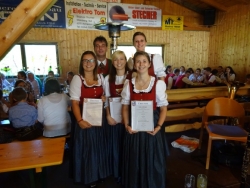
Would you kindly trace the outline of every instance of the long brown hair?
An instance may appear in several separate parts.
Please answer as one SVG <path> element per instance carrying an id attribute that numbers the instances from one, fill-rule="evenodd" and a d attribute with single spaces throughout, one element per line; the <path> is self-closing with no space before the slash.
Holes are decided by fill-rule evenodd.
<path id="1" fill-rule="evenodd" d="M 117 57 L 119 55 L 124 55 L 126 61 L 125 70 L 125 75 L 129 70 L 129 69 L 126 56 L 124 52 L 119 50 L 115 52 L 112 54 L 112 63 Z M 110 83 L 115 82 L 117 72 L 115 66 L 114 68 L 113 62 L 112 65 L 109 71 L 109 81 Z"/>
<path id="2" fill-rule="evenodd" d="M 89 54 L 93 56 L 95 60 L 95 67 L 93 71 L 94 80 L 96 81 L 98 80 L 97 73 L 97 67 L 98 69 L 97 63 L 97 59 L 95 53 L 92 51 L 85 51 L 81 56 L 81 57 L 79 65 L 79 74 L 83 76 L 84 78 L 85 76 L 84 70 L 83 66 L 82 59 L 84 56 Z"/>

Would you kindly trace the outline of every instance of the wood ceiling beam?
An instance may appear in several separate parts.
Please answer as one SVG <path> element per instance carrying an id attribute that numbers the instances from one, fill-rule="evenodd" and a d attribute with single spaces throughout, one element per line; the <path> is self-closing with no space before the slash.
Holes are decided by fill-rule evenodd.
<path id="1" fill-rule="evenodd" d="M 238 2 L 246 5 L 249 4 L 250 4 L 250 0 L 235 0 Z"/>
<path id="2" fill-rule="evenodd" d="M 12 47 L 16 43 L 22 39 L 23 37 L 33 26 L 40 18 L 42 16 L 46 13 L 57 0 L 23 0 L 9 16 L 4 21 L 0 26 L 0 47 L 1 45 L 0 52 L 0 60 L 5 56 Z"/>
<path id="3" fill-rule="evenodd" d="M 184 19 L 183 30 L 198 31 L 210 31 L 210 27 L 205 26 L 195 25 L 191 22 L 185 21 Z"/>
<path id="4" fill-rule="evenodd" d="M 188 9 L 197 13 L 202 14 L 203 10 L 196 6 L 195 6 L 192 4 L 184 0 L 169 0 L 184 7 Z"/>
<path id="5" fill-rule="evenodd" d="M 211 6 L 215 7 L 215 8 L 224 12 L 227 12 L 228 8 L 225 6 L 219 3 L 214 0 L 200 0 L 200 1 L 205 3 Z"/>

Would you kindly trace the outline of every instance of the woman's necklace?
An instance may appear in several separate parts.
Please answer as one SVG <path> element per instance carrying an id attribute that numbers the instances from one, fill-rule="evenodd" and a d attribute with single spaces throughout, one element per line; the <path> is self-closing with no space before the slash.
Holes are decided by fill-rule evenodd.
<path id="1" fill-rule="evenodd" d="M 142 90 L 147 88 L 149 84 L 149 82 L 151 78 L 150 76 L 149 76 L 146 81 L 141 80 L 140 82 L 137 78 L 136 80 L 137 86 L 139 86 L 140 89 L 138 90 Z"/>
<path id="2" fill-rule="evenodd" d="M 94 80 L 93 77 L 88 77 L 90 78 L 86 77 L 85 76 L 85 80 L 88 86 L 89 85 L 93 85 L 97 83 L 98 82 Z"/>

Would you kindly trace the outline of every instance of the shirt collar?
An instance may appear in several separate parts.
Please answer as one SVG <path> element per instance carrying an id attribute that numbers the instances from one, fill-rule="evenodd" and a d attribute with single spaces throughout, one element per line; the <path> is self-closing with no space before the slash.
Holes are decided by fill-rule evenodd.
<path id="1" fill-rule="evenodd" d="M 100 63 L 104 63 L 102 64 L 106 65 L 106 57 L 105 60 L 101 61 L 97 60 L 98 61 L 98 65 L 99 67 Z"/>

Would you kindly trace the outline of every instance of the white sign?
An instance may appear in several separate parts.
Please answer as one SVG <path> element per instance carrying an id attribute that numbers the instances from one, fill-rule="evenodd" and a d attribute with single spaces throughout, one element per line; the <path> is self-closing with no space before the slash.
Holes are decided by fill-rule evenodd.
<path id="1" fill-rule="evenodd" d="M 144 26 L 151 27 L 161 27 L 161 23 L 162 13 L 161 9 L 158 8 L 154 6 L 148 5 L 125 4 L 118 3 L 108 3 L 108 9 L 107 22 L 121 22 L 130 25 L 141 27 L 146 27 Z"/>
<path id="2" fill-rule="evenodd" d="M 66 27 L 68 29 L 82 29 L 86 30 L 90 29 L 91 30 L 95 29 L 93 25 L 101 23 L 106 23 L 107 13 L 107 3 L 105 2 L 91 1 L 73 0 L 65 0 L 65 7 Z"/>

